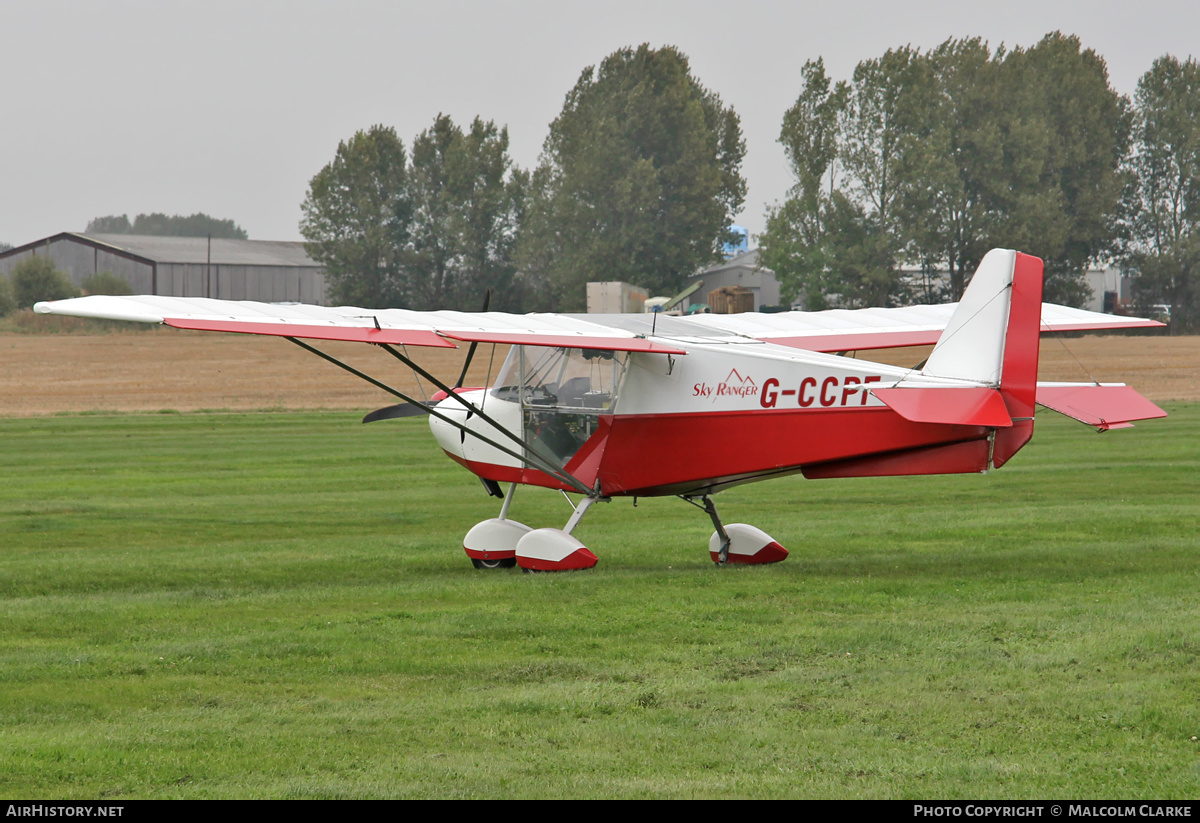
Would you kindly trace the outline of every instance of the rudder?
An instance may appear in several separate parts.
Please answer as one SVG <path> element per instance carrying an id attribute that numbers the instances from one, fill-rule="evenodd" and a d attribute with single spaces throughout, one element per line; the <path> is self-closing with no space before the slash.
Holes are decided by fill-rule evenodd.
<path id="1" fill-rule="evenodd" d="M 1010 250 L 996 249 L 985 255 L 955 312 L 922 370 L 922 374 L 967 380 L 998 389 L 1014 425 L 995 432 L 990 462 L 997 467 L 1001 466 L 1032 437 L 1036 396 L 1042 301 L 1043 263 L 1039 258 Z"/>

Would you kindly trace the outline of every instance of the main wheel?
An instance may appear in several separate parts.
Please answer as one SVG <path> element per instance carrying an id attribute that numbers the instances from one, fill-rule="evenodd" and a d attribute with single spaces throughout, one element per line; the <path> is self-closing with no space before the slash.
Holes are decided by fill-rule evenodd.
<path id="1" fill-rule="evenodd" d="M 471 558 L 472 563 L 475 569 L 493 569 L 512 568 L 516 566 L 516 561 L 515 557 L 511 557 L 491 560 Z"/>

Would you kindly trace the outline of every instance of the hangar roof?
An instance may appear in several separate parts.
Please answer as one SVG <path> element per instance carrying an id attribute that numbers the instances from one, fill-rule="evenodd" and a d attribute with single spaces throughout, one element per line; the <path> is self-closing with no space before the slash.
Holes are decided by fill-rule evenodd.
<path id="1" fill-rule="evenodd" d="M 65 232 L 11 249 L 0 256 L 10 256 L 59 240 L 72 241 L 150 263 L 164 263 L 203 264 L 209 261 L 208 238 L 112 234 L 88 234 L 72 232 Z M 319 263 L 309 257 L 302 242 L 247 240 L 213 238 L 211 242 L 211 263 L 221 265 L 320 267 Z"/>
<path id="2" fill-rule="evenodd" d="M 710 274 L 736 268 L 758 269 L 759 249 L 755 249 L 742 252 L 724 261 L 707 267 L 696 275 Z"/>
<path id="3" fill-rule="evenodd" d="M 208 239 L 204 237 L 184 237 L 108 234 L 79 234 L 78 237 L 162 263 L 204 263 L 208 261 Z M 308 256 L 302 242 L 246 240 L 213 238 L 211 242 L 211 262 L 215 264 L 279 266 L 298 266 L 315 267 L 319 265 Z"/>

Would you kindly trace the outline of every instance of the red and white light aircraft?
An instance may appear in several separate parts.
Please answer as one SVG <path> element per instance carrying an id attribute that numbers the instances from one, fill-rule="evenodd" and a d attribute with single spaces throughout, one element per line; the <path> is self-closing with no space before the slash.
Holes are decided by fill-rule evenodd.
<path id="1" fill-rule="evenodd" d="M 1160 325 L 1153 322 L 1042 304 L 1042 261 L 1016 252 L 999 249 L 987 254 L 959 304 L 889 309 L 675 317 L 648 315 L 520 315 L 268 304 L 194 298 L 93 296 L 36 305 L 37 312 L 159 323 L 180 328 L 283 336 L 407 401 L 369 414 L 363 422 L 428 412 L 434 436 L 447 455 L 481 478 L 490 493 L 504 500 L 498 517 L 478 523 L 464 538 L 464 549 L 476 566 L 555 570 L 591 568 L 597 557 L 571 533 L 592 504 L 618 496 L 674 495 L 706 511 L 716 528 L 708 546 L 714 562 L 765 563 L 783 560 L 788 552 L 768 534 L 748 524 L 722 524 L 711 496 L 731 486 L 800 472 L 809 478 L 982 472 L 1005 464 L 1032 436 L 1036 403 L 1105 430 L 1166 414 L 1123 384 L 1037 383 L 1040 333 Z M 409 346 L 451 347 L 460 342 L 476 344 L 512 344 L 495 386 L 477 389 L 452 388 L 421 368 L 406 354 Z M 304 340 L 347 340 L 379 345 L 442 390 L 429 401 L 417 401 L 331 357 Z M 532 528 L 508 517 L 517 484 L 578 492 L 582 497 L 564 528 Z M 908 369 L 841 356 L 834 353 L 937 343 L 922 366 Z"/>

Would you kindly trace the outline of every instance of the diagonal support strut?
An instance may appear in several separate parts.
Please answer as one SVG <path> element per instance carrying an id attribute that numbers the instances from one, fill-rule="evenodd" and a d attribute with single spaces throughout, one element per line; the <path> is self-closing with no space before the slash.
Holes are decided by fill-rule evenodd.
<path id="1" fill-rule="evenodd" d="M 585 495 L 592 493 L 580 480 L 555 466 L 534 450 L 530 449 L 531 454 L 525 456 L 471 429 L 424 403 L 420 402 L 297 338 L 287 337 L 293 343 L 406 402 L 411 403 L 428 411 L 430 415 L 485 443 L 518 460 L 523 464 L 529 465 L 558 479 Z M 527 444 L 474 407 L 451 390 L 448 395 L 459 399 L 472 412 L 480 415 L 483 420 L 522 446 L 528 448 Z M 445 391 L 445 385 L 414 364 L 414 370 L 417 370 Z M 403 361 L 411 362 L 385 344 L 386 348 Z"/>

